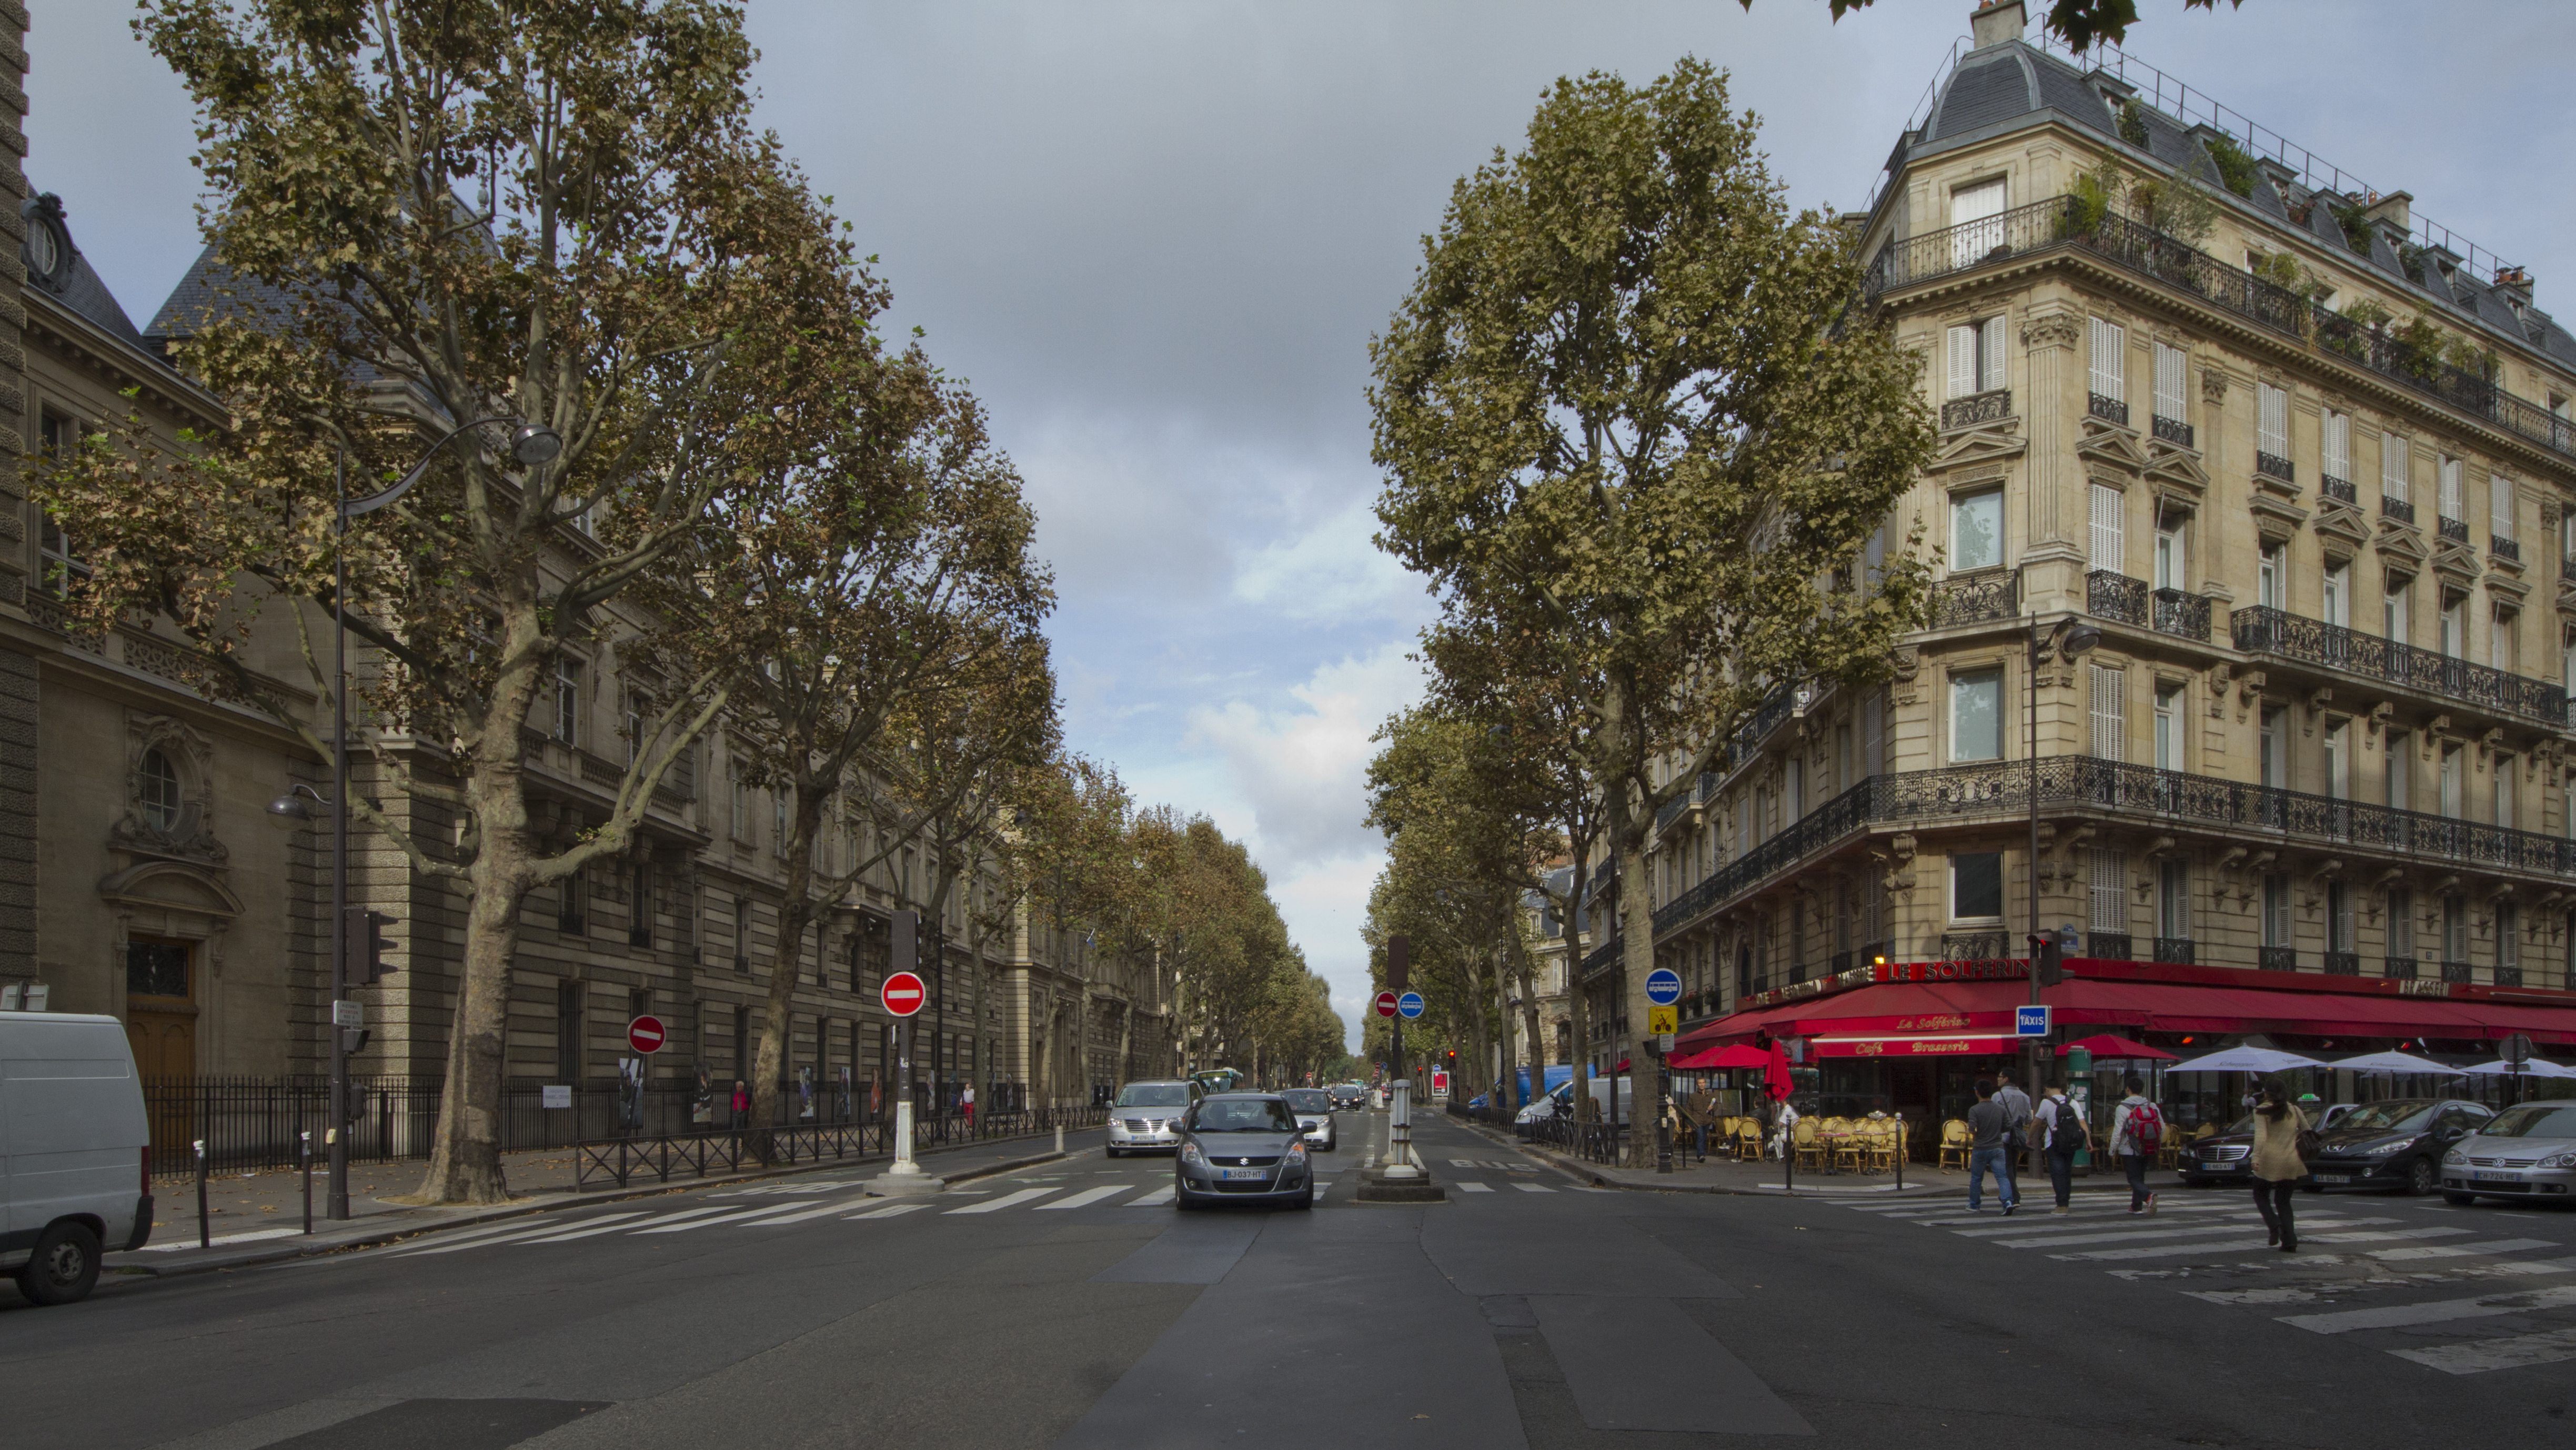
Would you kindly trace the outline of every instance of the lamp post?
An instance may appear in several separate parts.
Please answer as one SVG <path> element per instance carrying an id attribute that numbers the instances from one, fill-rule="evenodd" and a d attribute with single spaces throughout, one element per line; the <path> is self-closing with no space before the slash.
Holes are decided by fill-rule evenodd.
<path id="1" fill-rule="evenodd" d="M 335 455 L 335 545 L 332 768 L 335 789 L 328 799 L 300 783 L 268 804 L 267 815 L 275 826 L 291 830 L 314 818 L 307 800 L 330 810 L 333 836 L 331 878 L 331 969 L 329 1017 L 329 1182 L 325 1216 L 335 1221 L 349 1218 L 346 1128 L 348 1124 L 347 1040 L 340 1019 L 345 1009 L 348 970 L 347 829 L 348 770 L 345 654 L 346 536 L 349 520 L 396 502 L 416 485 L 445 445 L 487 423 L 514 423 L 510 456 L 523 466 L 535 467 L 559 455 L 563 443 L 555 430 L 504 414 L 472 419 L 437 439 L 402 478 L 384 490 L 353 500 L 346 495 L 346 444 Z"/>
<path id="2" fill-rule="evenodd" d="M 2031 615 L 2028 660 L 2028 813 L 2029 829 L 2028 882 L 2028 946 L 2031 953 L 2028 986 L 2030 1005 L 2040 1005 L 2039 938 L 2041 928 L 2040 879 L 2038 699 L 2040 668 L 2054 654 L 2070 661 L 2093 650 L 2100 642 L 2100 630 L 2079 618 L 2069 615 L 2044 632 L 2038 614 Z M 2034 1038 L 2026 1050 L 2026 1076 L 2031 1091 L 2039 1089 L 2042 1043 Z"/>

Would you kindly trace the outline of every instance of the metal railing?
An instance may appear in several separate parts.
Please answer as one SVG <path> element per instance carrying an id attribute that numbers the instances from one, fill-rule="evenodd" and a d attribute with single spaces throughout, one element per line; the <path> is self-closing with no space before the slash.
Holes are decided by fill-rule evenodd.
<path id="1" fill-rule="evenodd" d="M 2323 497 L 2349 504 L 2357 504 L 2358 494 L 2354 484 L 2347 480 L 2328 475 L 2320 475 L 2320 492 Z"/>
<path id="2" fill-rule="evenodd" d="M 2389 495 L 2382 494 L 2381 511 L 2383 516 L 2411 526 L 2417 522 L 2416 507 L 2408 500 Z"/>
<path id="3" fill-rule="evenodd" d="M 2006 572 L 2000 574 L 1951 578 L 1939 585 L 1932 602 L 1930 627 L 1940 628 L 2013 619 L 2018 616 L 2018 573 Z"/>
<path id="4" fill-rule="evenodd" d="M 2233 642 L 2238 650 L 2313 664 L 2444 697 L 2498 713 L 2507 713 L 2564 729 L 2569 719 L 2564 686 L 2515 674 L 2265 606 L 2235 610 L 2232 617 Z"/>
<path id="5" fill-rule="evenodd" d="M 1587 1162 L 1614 1163 L 1619 1159 L 1621 1146 L 1629 1131 L 1631 1124 L 1576 1120 L 1558 1112 L 1534 1121 L 1515 1123 L 1516 1135 L 1521 1139 L 1559 1150 Z"/>
<path id="6" fill-rule="evenodd" d="M 2359 976 L 2361 959 L 2359 953 L 2351 951 L 2328 951 L 2323 954 L 2323 971 L 2327 974 L 2353 976 Z"/>
<path id="7" fill-rule="evenodd" d="M 2440 538 L 2464 545 L 2468 543 L 2468 528 L 2465 520 L 2447 516 L 2442 516 L 2438 518 L 2437 531 Z"/>
<path id="8" fill-rule="evenodd" d="M 2194 427 L 2189 423 L 2160 415 L 2154 415 L 2151 420 L 2152 434 L 2156 439 L 2188 449 L 2196 448 Z"/>
<path id="9" fill-rule="evenodd" d="M 2413 956 L 2389 956 L 2383 959 L 2383 977 L 2394 980 L 2415 980 L 2419 973 L 2419 960 Z"/>
<path id="10" fill-rule="evenodd" d="M 2012 395 L 2008 389 L 1995 389 L 1948 401 L 1942 406 L 1941 425 L 1945 431 L 1999 421 L 2012 415 Z"/>
<path id="11" fill-rule="evenodd" d="M 2295 464 L 2287 458 L 2258 450 L 2255 459 L 2256 473 L 2290 483 L 2295 483 Z"/>
<path id="12" fill-rule="evenodd" d="M 2146 628 L 2173 636 L 2206 641 L 2210 636 L 2210 601 L 2207 597 L 2169 588 L 2152 589 L 2143 581 L 2109 570 L 2093 570 L 2087 576 L 2087 612 L 2099 617 Z"/>
<path id="13" fill-rule="evenodd" d="M 2124 428 L 2129 427 L 2130 411 L 2128 403 L 2123 400 L 2097 393 L 2088 393 L 2088 411 L 2091 416 Z"/>
<path id="14" fill-rule="evenodd" d="M 2492 379 L 2462 369 L 2390 332 L 2387 323 L 2361 323 L 2123 216 L 2094 213 L 2077 197 L 2061 196 L 2012 209 L 1993 217 L 1888 242 L 1871 261 L 1864 281 L 1867 296 L 2059 247 L 2079 250 L 2190 293 L 2206 303 L 2326 351 L 2553 451 L 2576 457 L 2576 422 L 2506 392 Z"/>
<path id="15" fill-rule="evenodd" d="M 2282 971 L 2293 971 L 2297 969 L 2296 952 L 2293 947 L 2265 945 L 2258 948 L 2258 967 L 2263 970 Z"/>
<path id="16" fill-rule="evenodd" d="M 2153 938 L 2153 953 L 2151 959 L 2155 963 L 2191 965 L 2196 961 L 2196 944 L 2192 938 L 2159 937 Z"/>
<path id="17" fill-rule="evenodd" d="M 2521 558 L 2521 551 L 2517 540 L 2501 535 L 2490 535 L 2490 553 L 2496 557 L 2518 563 Z"/>
<path id="18" fill-rule="evenodd" d="M 2007 933 L 2000 931 L 1966 933 L 1946 933 L 1941 939 L 1939 960 L 1952 962 L 1997 960 L 2007 956 Z"/>

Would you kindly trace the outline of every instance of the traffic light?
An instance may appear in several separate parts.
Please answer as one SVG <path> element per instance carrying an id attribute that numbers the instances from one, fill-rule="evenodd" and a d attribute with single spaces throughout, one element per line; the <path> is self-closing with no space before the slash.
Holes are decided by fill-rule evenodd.
<path id="1" fill-rule="evenodd" d="M 383 928 L 395 924 L 396 918 L 364 908 L 347 908 L 344 918 L 344 957 L 347 985 L 352 986 L 372 985 L 396 968 L 386 964 L 385 953 L 396 944 L 383 936 Z"/>
<path id="2" fill-rule="evenodd" d="M 2034 971 L 2040 986 L 2054 986 L 2060 984 L 2064 976 L 2062 952 L 2055 933 L 2043 933 L 2031 939 L 2035 945 Z"/>

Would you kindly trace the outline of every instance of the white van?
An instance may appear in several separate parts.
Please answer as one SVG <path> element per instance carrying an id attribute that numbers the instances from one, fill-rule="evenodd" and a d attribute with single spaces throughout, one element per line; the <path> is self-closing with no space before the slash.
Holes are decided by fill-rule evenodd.
<path id="1" fill-rule="evenodd" d="M 65 1304 L 87 1296 L 96 1282 L 103 1250 L 143 1248 L 153 1225 L 147 1121 L 138 1077 L 123 1026 L 114 1017 L 40 1012 L 0 1012 L 0 1212 L 0 1272 L 11 1272 L 24 1296 L 36 1304 Z"/>

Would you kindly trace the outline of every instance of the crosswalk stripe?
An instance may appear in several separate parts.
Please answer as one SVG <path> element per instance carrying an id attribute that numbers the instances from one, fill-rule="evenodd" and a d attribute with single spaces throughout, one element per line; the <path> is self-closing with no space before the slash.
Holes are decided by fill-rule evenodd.
<path id="1" fill-rule="evenodd" d="M 603 1223 L 599 1220 L 591 1220 L 569 1232 L 555 1234 L 546 1239 L 530 1242 L 558 1242 L 610 1232 L 633 1229 L 641 1226 L 629 1223 Z M 719 1211 L 713 1206 L 682 1210 L 661 1216 L 656 1221 L 665 1223 L 698 1217 Z"/>
<path id="2" fill-rule="evenodd" d="M 391 1246 L 385 1256 L 399 1256 L 417 1249 L 443 1245 L 455 1245 L 467 1242 L 476 1242 L 503 1235 L 515 1235 L 529 1231 L 526 1220 L 515 1220 L 501 1224 L 464 1230 Z M 548 1227 L 561 1227 L 559 1222 Z"/>
<path id="3" fill-rule="evenodd" d="M 1512 1186 L 1520 1191 L 1536 1193 L 1551 1193 L 1555 1190 L 1549 1186 L 1532 1182 L 1515 1182 Z"/>
<path id="4" fill-rule="evenodd" d="M 2101 1262 L 2196 1255 L 2226 1254 L 2277 1249 L 2263 1237 L 2247 1239 L 2152 1245 L 2132 1248 L 2095 1250 L 2051 1256 L 2069 1262 Z M 2331 1236 L 2333 1242 L 2379 1241 L 2417 1237 L 2422 1231 L 2372 1230 Z M 2357 1224 L 2393 1223 L 2401 1220 L 2383 1218 L 2351 1220 Z M 2302 1243 L 2329 1241 L 2329 1235 L 2303 1235 Z M 2332 1261 L 2322 1255 L 2302 1258 L 2310 1263 Z"/>
<path id="5" fill-rule="evenodd" d="M 898 1216 L 931 1206 L 927 1200 L 912 1199 L 898 1201 L 872 1211 L 848 1216 L 850 1220 L 884 1219 Z"/>
<path id="6" fill-rule="evenodd" d="M 1060 1201 L 1042 1205 L 1038 1211 L 1051 1211 L 1076 1209 L 1087 1206 L 1128 1191 L 1134 1186 L 1128 1183 L 1119 1183 L 1085 1190 Z"/>
<path id="7" fill-rule="evenodd" d="M 2128 1213 L 2124 1210 L 2081 1210 L 2061 1216 L 2030 1208 L 2026 1199 L 2024 1213 L 2030 1213 L 2035 1221 L 2056 1219 L 2081 1220 L 2090 1223 L 2113 1221 L 2152 1223 L 2166 1217 L 2193 1220 L 2224 1216 L 2229 1217 L 2250 1216 L 2254 1210 L 2231 1207 L 2222 1209 L 2217 1207 L 2155 1216 Z M 1943 1217 L 1924 1217 L 1901 1220 L 1929 1226 L 1945 1226 L 1995 1222 L 1998 1212 L 1961 1213 Z"/>
<path id="8" fill-rule="evenodd" d="M 2421 1349 L 2398 1349 L 2389 1352 L 2456 1376 L 2563 1361 L 2576 1357 L 2576 1329 L 2564 1329 L 2519 1336 L 2480 1339 Z"/>
<path id="9" fill-rule="evenodd" d="M 751 1219 L 736 1225 L 744 1227 L 785 1225 L 841 1213 L 846 1210 L 864 1205 L 868 1199 L 861 1197 L 771 1216 Z"/>
<path id="10" fill-rule="evenodd" d="M 568 1231 L 552 1233 L 542 1237 L 519 1240 L 523 1244 L 547 1244 L 563 1242 L 638 1226 L 630 1221 L 648 1216 L 641 1212 L 624 1212 L 600 1216 L 585 1220 Z"/>
<path id="11" fill-rule="evenodd" d="M 449 1242 L 406 1251 L 402 1256 L 416 1257 L 472 1249 L 530 1239 L 550 1235 L 563 1226 L 559 1223 L 523 1226 L 518 1231 L 483 1237 L 467 1242 Z"/>
<path id="12" fill-rule="evenodd" d="M 1166 1184 L 1124 1205 L 1128 1207 L 1149 1207 L 1169 1202 L 1175 1194 L 1174 1185 Z"/>
<path id="13" fill-rule="evenodd" d="M 1490 1193 L 1494 1191 L 1490 1185 L 1481 1182 L 1461 1180 L 1456 1185 L 1461 1191 L 1475 1193 Z"/>
<path id="14" fill-rule="evenodd" d="M 1060 1191 L 1054 1187 L 1042 1187 L 1017 1191 L 987 1202 L 969 1205 L 945 1211 L 947 1215 L 985 1214 L 1047 1196 Z"/>
<path id="15" fill-rule="evenodd" d="M 2142 1243 L 2190 1237 L 2245 1232 L 2251 1226 L 2234 1222 L 2209 1225 L 2110 1232 L 2075 1232 L 2028 1238 L 1991 1240 L 1998 1246 L 2009 1248 L 2051 1248 L 2092 1244 Z"/>
<path id="16" fill-rule="evenodd" d="M 2036 1233 L 2061 1234 L 2093 1233 L 2101 1230 L 2108 1221 L 2099 1219 L 2083 1221 L 2042 1219 L 1996 1224 L 1990 1219 L 1978 1221 L 1983 1226 L 1953 1229 L 1955 1236 L 1974 1238 L 1999 1238 L 2010 1235 Z M 2143 1222 L 2132 1222 L 2131 1229 L 2143 1232 L 2195 1233 L 2240 1230 L 2248 1223 L 2257 1221 L 2257 1215 L 2249 1213 L 2224 1215 L 2216 1221 L 2206 1219 L 2186 1221 L 2175 1226 L 2150 1228 Z M 2329 1216 L 2319 1215 L 2310 1221 L 2329 1222 Z"/>
<path id="17" fill-rule="evenodd" d="M 2384 1262 L 2397 1262 L 2523 1251 L 2532 1249 L 2559 1247 L 2555 1242 L 2532 1239 L 2506 1239 L 2478 1243 L 2439 1245 L 2414 1245 L 2365 1251 L 2365 1257 Z M 2529 1268 L 2540 1268 L 2542 1265 L 2525 1265 Z"/>
<path id="18" fill-rule="evenodd" d="M 806 1206 L 802 1203 L 787 1204 L 783 1203 L 743 1208 L 691 1218 L 688 1222 L 665 1222 L 641 1228 L 636 1231 L 638 1235 L 686 1232 L 771 1212 L 785 1208 Z"/>
<path id="19" fill-rule="evenodd" d="M 2280 1316 L 2280 1322 L 2321 1334 L 2335 1334 L 2367 1329 L 2399 1328 L 2469 1319 L 2501 1316 L 2576 1305 L 2576 1285 L 2497 1293 L 2467 1298 L 2304 1315 Z"/>

